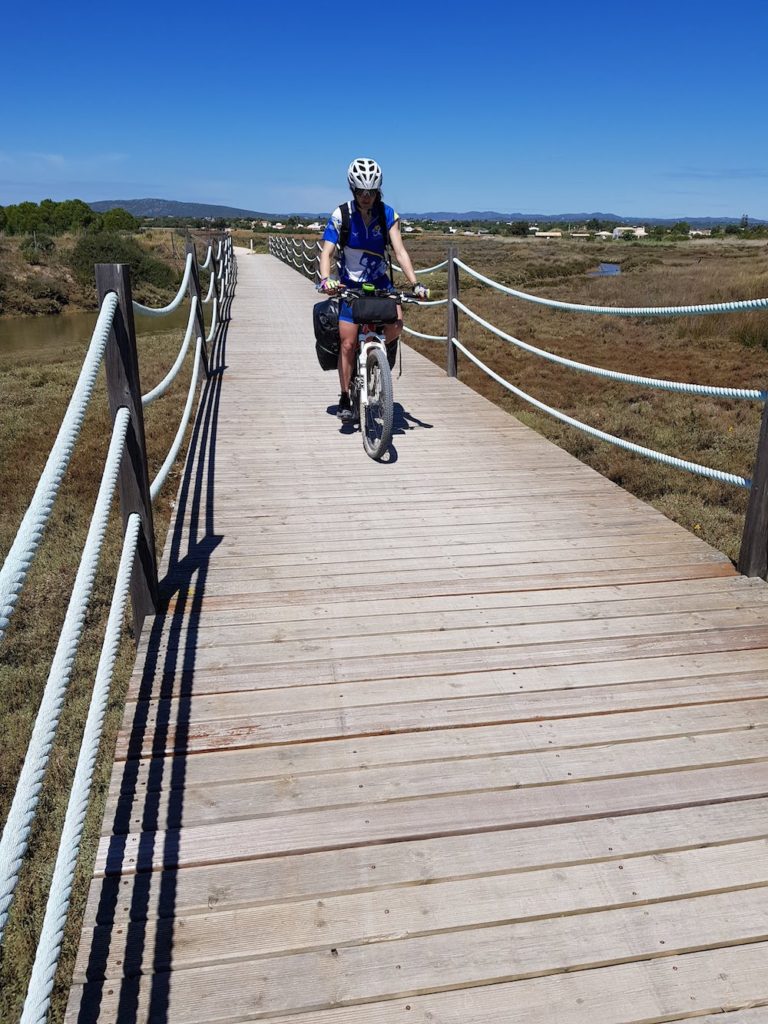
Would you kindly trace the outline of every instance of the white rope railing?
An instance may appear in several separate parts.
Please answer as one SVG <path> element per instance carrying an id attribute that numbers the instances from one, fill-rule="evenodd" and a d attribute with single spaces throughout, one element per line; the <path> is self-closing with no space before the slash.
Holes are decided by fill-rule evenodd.
<path id="1" fill-rule="evenodd" d="M 219 309 L 218 298 L 214 297 L 212 309 L 212 321 L 210 330 L 206 340 L 206 346 L 211 343 L 216 333 L 219 323 Z"/>
<path id="2" fill-rule="evenodd" d="M 153 503 L 159 493 L 175 460 L 182 443 L 189 420 L 194 399 L 201 359 L 202 338 L 198 336 L 196 347 L 192 378 L 185 406 L 176 436 L 161 468 L 150 486 L 150 496 Z"/>
<path id="3" fill-rule="evenodd" d="M 439 270 L 447 266 L 449 261 L 445 260 L 431 267 L 419 269 L 414 269 L 414 274 L 418 275 L 431 273 Z M 393 261 L 392 267 L 399 272 L 404 273 L 403 269 L 395 263 Z"/>
<path id="4" fill-rule="evenodd" d="M 184 274 L 176 296 L 170 303 L 163 307 L 158 308 L 148 307 L 133 300 L 133 308 L 135 312 L 148 317 L 162 317 L 168 315 L 180 306 L 185 296 L 187 291 L 192 270 L 192 254 L 188 253 L 186 258 Z"/>
<path id="5" fill-rule="evenodd" d="M 209 244 L 207 251 L 206 258 L 203 263 L 199 264 L 199 268 L 202 270 L 208 269 L 210 265 L 213 258 L 213 250 L 212 245 Z"/>
<path id="6" fill-rule="evenodd" d="M 677 306 L 621 307 L 590 305 L 548 299 L 511 288 L 481 274 L 455 257 L 453 262 L 471 276 L 497 290 L 523 300 L 557 309 L 585 313 L 621 316 L 639 316 L 643 317 L 662 316 L 681 316 L 726 313 L 764 308 L 768 308 L 768 298 L 740 300 L 732 302 Z"/>
<path id="7" fill-rule="evenodd" d="M 186 332 L 177 359 L 166 376 L 156 387 L 141 397 L 142 404 L 145 408 L 166 392 L 179 372 L 183 363 L 191 341 L 197 317 L 197 305 L 196 301 L 191 304 L 189 317 Z"/>
<path id="8" fill-rule="evenodd" d="M 35 492 L 0 571 L 0 642 L 3 637 L 41 540 L 63 477 L 69 463 L 84 420 L 85 412 L 93 391 L 118 304 L 117 294 L 111 291 L 104 298 L 78 380 Z"/>
<path id="9" fill-rule="evenodd" d="M 68 607 L 15 793 L 0 841 L 0 940 L 3 933 L 19 872 L 27 846 L 27 841 L 71 673 L 91 594 L 104 538 L 130 417 L 129 410 L 123 406 L 117 413 L 100 486 Z"/>
<path id="10" fill-rule="evenodd" d="M 722 398 L 756 400 L 765 400 L 768 396 L 768 391 L 701 385 L 635 375 L 593 366 L 563 357 L 531 345 L 506 333 L 484 319 L 470 309 L 458 299 L 453 299 L 455 306 L 480 325 L 500 338 L 524 350 L 550 361 L 584 372 L 609 379 L 677 392 Z"/>
<path id="11" fill-rule="evenodd" d="M 208 292 L 205 298 L 202 300 L 203 304 L 208 304 L 211 300 L 214 294 L 215 289 L 216 285 L 216 279 L 214 274 L 210 274 L 210 278 Z"/>
<path id="12" fill-rule="evenodd" d="M 403 330 L 407 333 L 422 339 L 443 342 L 447 342 L 447 336 L 436 336 L 422 333 L 403 325 Z"/>
<path id="13" fill-rule="evenodd" d="M 20 1024 L 44 1024 L 49 1007 L 69 905 L 84 823 L 89 803 L 93 776 L 120 638 L 141 523 L 140 515 L 133 513 L 128 520 L 104 640 L 59 846 L 43 923 Z"/>
<path id="14" fill-rule="evenodd" d="M 743 477 L 677 458 L 627 441 L 588 425 L 540 401 L 507 381 L 491 369 L 455 338 L 451 338 L 452 343 L 483 371 L 513 394 L 551 416 L 590 435 L 651 459 L 669 465 L 703 476 L 749 489 L 751 481 Z"/>
<path id="15" fill-rule="evenodd" d="M 125 405 L 117 410 L 101 482 L 74 584 L 12 804 L 0 840 L 0 936 L 2 940 L 60 716 L 85 621 L 108 522 L 131 414 Z M 137 514 L 128 518 L 119 570 L 81 751 L 70 798 L 40 940 L 23 1013 L 23 1024 L 43 1024 L 47 1013 L 68 908 L 77 853 L 90 792 L 93 767 L 99 742 L 141 521 Z M 54 499 L 77 438 L 119 303 L 117 294 L 106 293 L 80 376 L 40 482 L 0 575 L 3 617 L 0 622 L 5 629 L 39 542 Z M 203 340 L 198 336 L 191 384 L 175 440 L 150 490 L 150 501 L 156 497 L 178 455 L 188 425 L 200 374 Z M 235 279 L 231 242 L 219 244 L 222 263 L 216 276 L 223 282 L 220 295 L 214 288 L 211 326 L 206 345 L 215 338 L 220 319 L 220 305 L 230 298 Z M 193 295 L 186 335 L 175 364 L 160 384 L 141 399 L 144 406 L 165 391 L 183 363 L 198 314 L 197 297 Z M 191 272 L 191 253 L 186 264 Z"/>

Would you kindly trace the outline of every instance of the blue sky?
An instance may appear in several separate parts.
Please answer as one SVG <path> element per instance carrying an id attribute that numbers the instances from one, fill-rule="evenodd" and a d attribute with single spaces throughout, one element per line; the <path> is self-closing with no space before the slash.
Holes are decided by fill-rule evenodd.
<path id="1" fill-rule="evenodd" d="M 0 204 L 78 197 L 87 200 L 153 197 L 223 204 L 277 213 L 327 210 L 345 196 L 345 167 L 355 155 L 373 156 L 384 166 L 386 199 L 402 211 L 494 209 L 506 212 L 610 212 L 625 216 L 749 216 L 768 219 L 768 77 L 765 72 L 768 8 L 764 3 L 672 0 L 628 4 L 624 0 L 454 3 L 450 0 L 340 6 L 307 2 L 228 5 L 192 1 L 111 5 L 46 3 L 15 4 L 4 14 L 0 151 Z"/>

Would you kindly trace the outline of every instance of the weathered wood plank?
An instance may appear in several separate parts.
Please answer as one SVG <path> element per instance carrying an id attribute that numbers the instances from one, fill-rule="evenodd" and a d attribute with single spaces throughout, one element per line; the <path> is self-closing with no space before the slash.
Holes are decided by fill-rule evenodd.
<path id="1" fill-rule="evenodd" d="M 467 794 L 408 799 L 379 805 L 375 804 L 325 810 L 302 810 L 289 814 L 241 821 L 236 830 L 227 822 L 102 838 L 95 860 L 95 874 L 154 869 L 171 866 L 316 851 L 392 841 L 523 827 L 768 795 L 768 772 L 763 762 L 698 769 L 657 773 L 643 776 Z"/>
<path id="2" fill-rule="evenodd" d="M 764 719 L 764 674 L 729 679 L 728 707 L 718 708 L 724 681 L 657 686 L 601 687 L 566 695 L 560 691 L 438 702 L 427 701 L 370 707 L 233 717 L 195 722 L 185 706 L 172 717 L 162 708 L 158 718 L 138 714 L 134 725 L 123 730 L 118 739 L 116 773 L 146 771 L 146 758 L 177 752 L 195 754 L 183 776 L 189 786 L 198 774 L 222 772 L 226 780 L 235 766 L 248 777 L 258 763 L 267 774 L 303 773 L 359 763 L 367 765 L 425 761 L 530 749 L 640 739 L 645 730 L 654 735 L 758 726 Z M 120 767 L 122 760 L 143 758 L 140 767 Z M 688 715 L 670 715 L 669 708 L 691 708 Z"/>
<path id="3" fill-rule="evenodd" d="M 669 1021 L 761 1006 L 757 1021 L 764 1021 L 768 999 L 768 942 L 757 943 L 629 963 L 477 987 L 461 987 L 444 992 L 412 992 L 381 1002 L 367 1002 L 344 1006 L 332 998 L 332 1008 L 316 1007 L 300 1014 L 269 1015 L 274 1024 L 435 1024 L 499 1024 L 537 1024 L 554 1019 L 560 1024 L 646 1024 L 650 1021 Z M 201 985 L 195 987 L 195 1001 L 190 1002 L 187 972 L 168 973 L 163 984 L 164 1010 L 169 1024 L 209 1021 L 244 1020 L 243 1015 L 227 1016 L 220 985 L 205 985 L 216 978 L 219 968 L 207 968 Z M 260 1019 L 264 980 L 251 964 L 243 964 L 240 970 L 228 972 L 225 992 L 231 997 L 250 998 L 247 1019 Z M 128 1004 L 147 1011 L 147 991 L 136 984 L 129 986 Z M 115 1019 L 120 988 L 101 993 L 108 1019 Z M 77 1000 L 66 1018 L 72 1024 L 77 1020 Z M 718 1023 L 721 1017 L 704 1018 Z M 308 988 L 305 974 L 302 990 Z"/>
<path id="4" fill-rule="evenodd" d="M 85 918 L 86 930 L 94 925 L 237 909 L 389 888 L 419 885 L 435 881 L 554 868 L 576 863 L 611 861 L 646 855 L 657 855 L 680 850 L 768 838 L 768 799 L 753 799 L 527 828 L 510 833 L 501 831 L 401 842 L 292 856 L 204 865 L 148 873 L 106 876 L 91 891 Z"/>

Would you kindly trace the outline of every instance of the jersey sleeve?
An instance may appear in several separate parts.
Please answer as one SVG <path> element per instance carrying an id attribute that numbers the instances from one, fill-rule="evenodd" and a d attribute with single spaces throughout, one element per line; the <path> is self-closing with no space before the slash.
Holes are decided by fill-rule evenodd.
<path id="1" fill-rule="evenodd" d="M 327 223 L 322 238 L 322 242 L 329 241 L 338 246 L 340 236 L 341 222 L 341 213 L 340 208 L 336 208 L 331 215 Z"/>
<path id="2" fill-rule="evenodd" d="M 386 219 L 387 230 L 389 231 L 395 223 L 397 223 L 400 219 L 399 214 L 391 207 L 385 204 L 384 207 Z"/>

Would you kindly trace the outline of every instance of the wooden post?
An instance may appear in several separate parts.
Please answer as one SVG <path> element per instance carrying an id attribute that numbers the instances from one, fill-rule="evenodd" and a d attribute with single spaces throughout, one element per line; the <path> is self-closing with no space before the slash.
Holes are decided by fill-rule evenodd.
<path id="1" fill-rule="evenodd" d="M 126 406 L 130 416 L 118 482 L 124 533 L 131 514 L 137 513 L 141 516 L 142 526 L 131 578 L 130 590 L 135 638 L 138 642 L 145 617 L 156 612 L 158 605 L 157 569 L 142 406 L 129 265 L 100 264 L 95 267 L 97 293 L 100 305 L 107 293 L 115 291 L 119 299 L 105 354 L 106 381 L 111 418 L 113 422 L 119 409 Z"/>
<path id="2" fill-rule="evenodd" d="M 458 311 L 452 300 L 459 297 L 459 283 L 458 268 L 453 261 L 458 255 L 456 246 L 449 246 L 448 255 L 447 326 L 447 376 L 457 378 L 457 350 L 452 341 L 453 338 L 458 338 Z"/>
<path id="3" fill-rule="evenodd" d="M 768 578 L 768 401 L 766 401 L 763 412 L 752 481 L 737 568 L 745 576 Z"/>
<path id="4" fill-rule="evenodd" d="M 191 273 L 188 288 L 190 302 L 194 304 L 196 311 L 196 331 L 202 339 L 201 352 L 206 378 L 210 377 L 208 354 L 206 346 L 206 333 L 203 312 L 199 272 L 194 242 L 187 241 L 186 253 L 192 256 Z"/>

